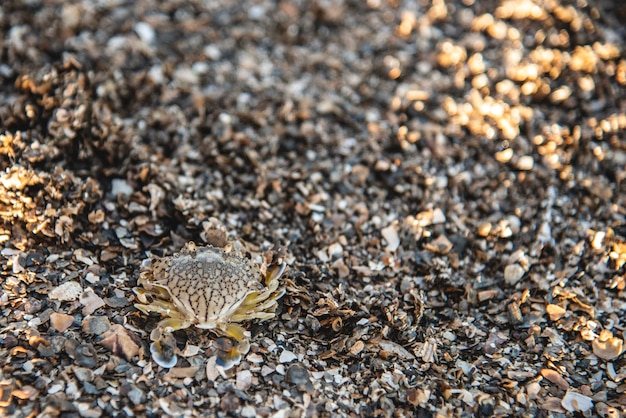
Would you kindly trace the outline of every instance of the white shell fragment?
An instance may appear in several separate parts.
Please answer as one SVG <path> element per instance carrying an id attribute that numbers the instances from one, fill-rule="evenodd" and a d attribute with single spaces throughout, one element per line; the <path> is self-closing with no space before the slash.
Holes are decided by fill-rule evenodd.
<path id="1" fill-rule="evenodd" d="M 392 224 L 387 227 L 381 230 L 381 234 L 387 243 L 386 250 L 392 252 L 396 251 L 399 246 L 400 242 L 396 225 Z"/>
<path id="2" fill-rule="evenodd" d="M 504 272 L 504 279 L 507 285 L 512 286 L 518 283 L 521 279 L 525 273 L 525 270 L 518 264 L 511 264 L 506 266 Z"/>
<path id="3" fill-rule="evenodd" d="M 69 281 L 64 283 L 53 289 L 49 292 L 48 297 L 52 300 L 67 301 L 71 301 L 75 300 L 82 294 L 83 290 L 81 286 L 78 282 L 73 281 Z"/>
<path id="4" fill-rule="evenodd" d="M 623 345 L 624 341 L 620 338 L 616 337 L 613 337 L 611 332 L 611 335 L 605 336 L 601 334 L 600 337 L 593 340 L 592 345 L 593 353 L 598 357 L 604 360 L 610 361 L 616 359 L 622 354 L 623 350 Z"/>
<path id="5" fill-rule="evenodd" d="M 127 196 L 132 194 L 135 190 L 123 179 L 113 179 L 111 185 L 112 183 L 112 187 L 111 192 L 114 196 L 121 195 Z"/>
<path id="6" fill-rule="evenodd" d="M 579 393 L 571 391 L 567 391 L 565 395 L 561 401 L 563 408 L 570 412 L 584 412 L 590 410 L 593 406 L 593 402 L 591 398 L 583 395 Z"/>
<path id="7" fill-rule="evenodd" d="M 297 360 L 297 355 L 291 351 L 287 350 L 283 350 L 281 354 L 280 353 L 279 362 L 282 363 L 288 363 Z"/>

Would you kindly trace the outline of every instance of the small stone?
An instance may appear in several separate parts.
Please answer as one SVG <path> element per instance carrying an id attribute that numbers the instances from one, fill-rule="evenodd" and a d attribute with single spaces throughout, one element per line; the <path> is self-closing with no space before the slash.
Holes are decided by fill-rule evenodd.
<path id="1" fill-rule="evenodd" d="M 84 319 L 82 325 L 82 329 L 84 333 L 89 334 L 101 335 L 110 329 L 111 325 L 109 319 L 104 316 L 89 316 Z"/>
<path id="2" fill-rule="evenodd" d="M 297 355 L 294 353 L 288 350 L 283 350 L 281 354 L 280 353 L 279 362 L 282 363 L 288 363 L 297 360 Z"/>
<path id="3" fill-rule="evenodd" d="M 68 301 L 72 301 L 77 299 L 83 292 L 81 285 L 77 282 L 73 281 L 69 281 L 64 283 L 53 289 L 49 292 L 48 296 L 51 300 Z"/>
<path id="4" fill-rule="evenodd" d="M 274 372 L 275 370 L 274 368 L 267 365 L 263 365 L 261 369 L 261 376 L 265 377 Z"/>
<path id="5" fill-rule="evenodd" d="M 152 45 L 155 41 L 156 37 L 156 33 L 153 27 L 147 23 L 143 22 L 137 22 L 134 26 L 135 31 L 142 41 L 148 45 Z"/>
<path id="6" fill-rule="evenodd" d="M 315 317 L 309 314 L 308 313 L 304 320 L 306 326 L 314 332 L 320 331 L 319 330 L 321 326 L 321 325 L 318 319 Z"/>
<path id="7" fill-rule="evenodd" d="M 80 403 L 80 402 L 75 404 L 79 413 L 82 418 L 98 418 L 102 416 L 102 410 L 98 407 L 94 407 L 89 403 L 84 402 Z"/>
<path id="8" fill-rule="evenodd" d="M 298 390 L 303 391 L 309 391 L 313 389 L 307 370 L 300 364 L 292 364 L 287 370 L 285 376 L 285 381 L 296 386 Z"/>
<path id="9" fill-rule="evenodd" d="M 531 171 L 534 166 L 534 160 L 532 156 L 521 156 L 517 162 L 517 167 L 519 170 L 526 171 Z"/>
<path id="10" fill-rule="evenodd" d="M 91 284 L 93 284 L 97 283 L 100 279 L 101 278 L 97 275 L 91 272 L 88 272 L 85 276 L 85 280 Z"/>
<path id="11" fill-rule="evenodd" d="M 486 354 L 491 355 L 495 353 L 499 350 L 501 345 L 509 339 L 507 335 L 502 332 L 491 332 L 488 338 L 483 347 L 483 350 Z"/>
<path id="12" fill-rule="evenodd" d="M 438 224 L 442 224 L 446 222 L 446 217 L 443 211 L 439 208 L 435 208 L 434 210 L 433 208 L 432 215 L 431 224 L 434 225 Z"/>
<path id="13" fill-rule="evenodd" d="M 506 285 L 513 286 L 518 283 L 525 274 L 525 270 L 518 264 L 510 264 L 505 267 L 504 274 L 504 278 Z"/>
<path id="14" fill-rule="evenodd" d="M 74 316 L 66 314 L 54 312 L 50 316 L 50 324 L 52 328 L 59 332 L 63 332 L 67 330 L 72 324 L 74 320 Z"/>
<path id="15" fill-rule="evenodd" d="M 42 307 L 42 302 L 37 299 L 31 298 L 27 298 L 23 305 L 24 312 L 31 315 L 40 311 Z"/>
<path id="16" fill-rule="evenodd" d="M 258 4 L 259 5 L 254 5 L 249 8 L 248 11 L 248 16 L 251 20 L 255 20 L 259 21 L 263 19 L 265 17 L 266 13 L 265 9 L 262 5 Z"/>
<path id="17" fill-rule="evenodd" d="M 23 400 L 34 400 L 35 398 L 38 394 L 38 390 L 30 385 L 26 385 L 19 389 L 13 390 L 12 395 L 14 397 Z"/>
<path id="18" fill-rule="evenodd" d="M 493 227 L 493 225 L 489 222 L 484 223 L 480 224 L 477 230 L 477 234 L 482 237 L 487 237 L 491 231 Z"/>
<path id="19" fill-rule="evenodd" d="M 442 333 L 442 337 L 451 342 L 454 342 L 456 339 L 456 335 L 451 331 L 447 330 Z"/>

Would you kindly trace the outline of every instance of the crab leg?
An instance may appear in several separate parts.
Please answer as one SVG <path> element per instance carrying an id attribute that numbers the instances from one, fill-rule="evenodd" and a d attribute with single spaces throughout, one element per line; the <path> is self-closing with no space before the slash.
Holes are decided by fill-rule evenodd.
<path id="1" fill-rule="evenodd" d="M 167 290 L 154 286 L 149 289 L 143 288 L 133 288 L 134 293 L 138 296 L 141 302 L 145 302 L 143 301 L 148 299 L 146 299 L 146 295 L 148 295 L 155 299 L 168 299 L 168 295 Z"/>
<path id="2" fill-rule="evenodd" d="M 138 309 L 144 313 L 148 314 L 151 312 L 157 313 L 161 313 L 169 316 L 174 314 L 177 310 L 176 306 L 173 303 L 157 299 L 149 304 L 135 304 L 134 306 Z"/>
<path id="3" fill-rule="evenodd" d="M 268 292 L 264 292 L 260 294 L 250 294 L 240 306 L 231 320 L 235 322 L 239 322 L 246 319 L 263 318 L 259 316 L 248 316 L 248 313 L 260 312 L 264 315 L 268 310 L 273 308 L 277 304 L 277 300 L 284 295 L 285 291 L 282 288 L 280 291 L 276 291 L 268 294 Z M 243 319 L 235 319 L 243 316 Z"/>
<path id="4" fill-rule="evenodd" d="M 223 331 L 226 336 L 230 337 L 238 343 L 226 350 L 222 349 L 218 349 L 219 351 L 217 357 L 217 364 L 227 370 L 239 363 L 241 359 L 250 349 L 249 334 L 239 324 L 229 323 Z"/>
<path id="5" fill-rule="evenodd" d="M 150 350 L 156 362 L 164 368 L 170 368 L 176 365 L 177 361 L 177 356 L 175 355 L 176 347 L 176 342 L 171 332 L 181 329 L 187 328 L 193 324 L 193 322 L 180 315 L 161 320 L 151 333 L 150 337 L 153 342 L 150 346 Z M 174 311 L 172 314 L 177 315 Z"/>
<path id="6" fill-rule="evenodd" d="M 286 268 L 286 264 L 284 261 L 280 266 L 276 266 L 266 273 L 266 277 L 265 282 L 266 286 L 273 291 L 278 287 L 278 280 L 284 272 Z"/>

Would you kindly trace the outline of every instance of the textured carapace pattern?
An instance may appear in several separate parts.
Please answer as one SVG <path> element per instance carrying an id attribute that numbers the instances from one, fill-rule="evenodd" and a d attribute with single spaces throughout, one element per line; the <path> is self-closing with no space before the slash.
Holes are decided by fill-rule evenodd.
<path id="1" fill-rule="evenodd" d="M 171 257 L 155 260 L 153 266 L 153 284 L 167 288 L 172 296 L 173 302 L 189 316 L 194 317 L 200 324 L 213 324 L 221 318 L 227 318 L 229 313 L 238 307 L 250 292 L 263 290 L 264 285 L 258 281 L 261 277 L 260 271 L 252 261 L 244 257 L 237 251 L 230 252 L 212 247 L 197 248 L 188 244 L 181 252 Z"/>

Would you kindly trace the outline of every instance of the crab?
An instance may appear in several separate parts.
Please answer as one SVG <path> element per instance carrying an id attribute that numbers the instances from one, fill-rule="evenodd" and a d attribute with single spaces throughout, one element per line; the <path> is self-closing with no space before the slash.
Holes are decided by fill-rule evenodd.
<path id="1" fill-rule="evenodd" d="M 239 322 L 255 319 L 266 320 L 274 317 L 278 299 L 284 295 L 285 289 L 279 286 L 279 280 L 285 270 L 286 264 L 282 261 L 263 274 L 259 266 L 243 255 L 240 242 L 236 241 L 221 248 L 210 246 L 198 247 L 190 241 L 179 253 L 163 258 L 152 258 L 140 275 L 138 286 L 133 289 L 139 301 L 134 306 L 145 314 L 158 313 L 164 316 L 151 333 L 150 351 L 155 362 L 165 368 L 171 368 L 177 364 L 176 343 L 172 332 L 193 326 L 210 330 L 218 337 L 218 364 L 226 369 L 238 364 L 241 358 L 249 349 L 250 334 Z M 229 338 L 233 343 L 227 344 Z"/>

